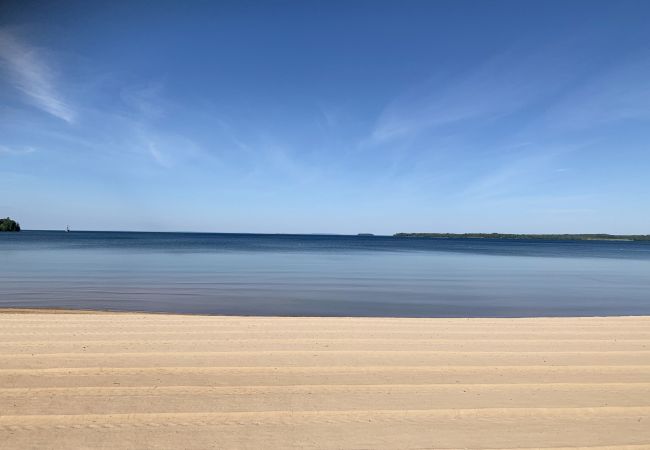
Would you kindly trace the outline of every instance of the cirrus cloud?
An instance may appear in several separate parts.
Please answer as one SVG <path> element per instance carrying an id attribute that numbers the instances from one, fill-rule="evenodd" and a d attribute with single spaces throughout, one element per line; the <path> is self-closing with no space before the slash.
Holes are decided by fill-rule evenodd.
<path id="1" fill-rule="evenodd" d="M 6 29 L 0 29 L 0 62 L 12 86 L 23 94 L 28 103 L 43 111 L 69 123 L 74 123 L 76 114 L 74 110 L 58 91 L 55 85 L 55 72 L 35 46 L 31 46 Z"/>

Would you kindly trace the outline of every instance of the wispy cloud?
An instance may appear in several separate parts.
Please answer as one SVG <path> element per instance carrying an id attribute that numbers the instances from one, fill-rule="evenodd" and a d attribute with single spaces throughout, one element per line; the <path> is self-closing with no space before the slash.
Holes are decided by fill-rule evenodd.
<path id="1" fill-rule="evenodd" d="M 606 70 L 592 78 L 547 111 L 542 123 L 554 129 L 587 129 L 609 123 L 627 120 L 650 121 L 650 54 L 646 53 L 616 64 L 612 69 Z"/>
<path id="2" fill-rule="evenodd" d="M 531 156 L 525 156 L 515 160 L 510 161 L 491 171 L 487 172 L 471 182 L 462 193 L 462 197 L 478 200 L 485 200 L 510 195 L 521 189 L 523 185 L 529 184 L 539 178 L 541 167 L 546 164 L 549 158 L 547 155 L 535 155 Z"/>
<path id="3" fill-rule="evenodd" d="M 168 157 L 162 153 L 158 146 L 155 142 L 147 142 L 147 148 L 149 152 L 155 161 L 162 166 L 166 168 L 171 168 L 171 163 Z"/>
<path id="4" fill-rule="evenodd" d="M 0 29 L 0 61 L 8 73 L 10 81 L 16 89 L 23 93 L 30 104 L 48 113 L 69 123 L 74 122 L 76 114 L 72 107 L 66 102 L 55 86 L 55 74 L 53 69 L 35 47 L 29 45 L 21 40 L 14 34 L 5 29 Z"/>
<path id="5" fill-rule="evenodd" d="M 154 82 L 141 86 L 130 86 L 122 89 L 120 96 L 124 103 L 140 116 L 147 119 L 157 119 L 164 116 L 167 108 L 164 104 L 163 95 L 163 84 L 160 82 Z"/>
<path id="6" fill-rule="evenodd" d="M 145 125 L 141 123 L 133 123 L 128 125 L 129 129 L 125 129 L 124 134 L 129 135 L 126 147 L 132 148 L 136 153 L 140 153 L 142 150 L 151 157 L 153 161 L 163 168 L 168 169 L 172 168 L 178 164 L 195 160 L 198 158 L 206 159 L 207 155 L 205 149 L 196 141 L 181 134 L 167 131 L 163 131 L 158 128 Z M 214 157 L 209 160 L 213 161 Z"/>
<path id="7" fill-rule="evenodd" d="M 557 147 L 528 148 L 521 151 L 519 155 L 515 155 L 497 166 L 492 170 L 485 171 L 482 175 L 471 181 L 461 193 L 462 198 L 482 201 L 506 198 L 520 195 L 535 186 L 547 181 L 561 173 L 565 172 L 569 169 L 553 167 L 557 163 L 562 161 L 561 157 L 573 152 L 579 151 L 588 146 L 588 142 L 580 144 Z"/>
<path id="8" fill-rule="evenodd" d="M 31 147 L 10 147 L 2 145 L 0 145 L 0 155 L 4 154 L 7 155 L 22 155 L 32 153 L 36 150 L 35 149 Z"/>
<path id="9" fill-rule="evenodd" d="M 562 55 L 556 55 L 548 49 L 533 54 L 522 55 L 511 52 L 503 53 L 456 77 L 434 78 L 404 93 L 392 101 L 381 113 L 371 136 L 373 142 L 383 142 L 398 138 L 403 138 L 429 129 L 476 119 L 487 120 L 513 113 L 561 87 L 568 77 L 562 71 L 564 61 Z"/>

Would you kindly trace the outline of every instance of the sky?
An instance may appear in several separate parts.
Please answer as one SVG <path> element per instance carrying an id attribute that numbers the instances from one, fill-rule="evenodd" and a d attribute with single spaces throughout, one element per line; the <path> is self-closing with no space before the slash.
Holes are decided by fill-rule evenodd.
<path id="1" fill-rule="evenodd" d="M 41 2 L 1 0 L 0 5 L 0 216 L 12 216 L 26 229 L 118 230 L 290 233 L 500 232 L 511 233 L 650 233 L 650 1 L 391 1 L 203 2 L 197 1 Z"/>

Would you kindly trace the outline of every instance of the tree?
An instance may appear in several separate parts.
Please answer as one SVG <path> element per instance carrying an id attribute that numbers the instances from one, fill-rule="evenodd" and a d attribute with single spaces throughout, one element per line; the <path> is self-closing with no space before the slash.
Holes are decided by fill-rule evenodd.
<path id="1" fill-rule="evenodd" d="M 0 219 L 0 232 L 8 231 L 9 232 L 16 232 L 20 231 L 20 225 L 15 221 L 8 217 L 4 219 Z"/>

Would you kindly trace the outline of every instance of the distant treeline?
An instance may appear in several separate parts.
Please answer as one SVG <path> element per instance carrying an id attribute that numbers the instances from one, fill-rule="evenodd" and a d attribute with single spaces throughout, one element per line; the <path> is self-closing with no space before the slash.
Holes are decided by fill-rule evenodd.
<path id="1" fill-rule="evenodd" d="M 489 239 L 529 239 L 552 240 L 615 240 L 638 241 L 650 241 L 650 235 L 622 235 L 600 234 L 512 234 L 490 233 L 396 233 L 395 237 L 437 238 L 466 238 Z"/>
<path id="2" fill-rule="evenodd" d="M 8 218 L 0 219 L 0 232 L 15 232 L 20 231 L 20 225 L 15 221 L 7 217 Z"/>

